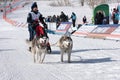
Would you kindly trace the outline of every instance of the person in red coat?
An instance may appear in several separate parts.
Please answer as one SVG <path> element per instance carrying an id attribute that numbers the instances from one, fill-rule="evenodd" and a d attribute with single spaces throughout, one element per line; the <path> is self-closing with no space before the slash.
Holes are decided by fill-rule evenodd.
<path id="1" fill-rule="evenodd" d="M 49 38 L 44 28 L 40 25 L 39 24 L 36 28 L 36 37 L 39 37 L 37 38 L 42 37 L 40 38 L 44 37 L 48 38 L 49 40 Z M 51 49 L 50 43 L 48 41 L 47 45 L 47 49 L 48 53 L 51 53 L 52 52 Z"/>

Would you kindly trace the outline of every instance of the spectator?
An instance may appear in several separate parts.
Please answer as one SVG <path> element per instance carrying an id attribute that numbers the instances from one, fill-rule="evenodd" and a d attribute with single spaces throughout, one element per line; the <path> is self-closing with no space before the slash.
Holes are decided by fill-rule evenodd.
<path id="1" fill-rule="evenodd" d="M 73 28 L 74 26 L 75 28 L 76 19 L 76 15 L 73 11 L 72 14 L 70 18 L 72 19 Z"/>
<path id="2" fill-rule="evenodd" d="M 53 15 L 52 20 L 52 22 L 56 22 L 56 17 L 57 19 L 56 15 Z"/>
<path id="3" fill-rule="evenodd" d="M 104 16 L 102 12 L 100 11 L 101 12 L 97 12 L 95 18 L 95 24 L 103 24 L 103 22 Z"/>
<path id="4" fill-rule="evenodd" d="M 112 14 L 113 25 L 114 24 L 118 24 L 119 22 L 119 13 L 117 9 L 115 8 L 114 7 Z"/>
<path id="5" fill-rule="evenodd" d="M 60 17 L 60 21 L 63 22 L 67 22 L 68 20 L 66 15 L 65 15 L 63 11 L 62 10 Z"/>
<path id="6" fill-rule="evenodd" d="M 48 22 L 51 22 L 51 16 L 47 16 L 46 20 L 44 21 Z"/>
<path id="7" fill-rule="evenodd" d="M 83 24 L 85 24 L 87 21 L 87 19 L 85 15 L 82 20 L 83 20 Z"/>
<path id="8" fill-rule="evenodd" d="M 58 28 L 60 24 L 60 16 L 57 15 L 56 22 L 56 28 Z"/>

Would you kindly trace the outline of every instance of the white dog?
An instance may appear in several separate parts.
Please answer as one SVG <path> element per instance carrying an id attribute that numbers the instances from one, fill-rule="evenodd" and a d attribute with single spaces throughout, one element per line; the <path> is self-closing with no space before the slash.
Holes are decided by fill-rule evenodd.
<path id="1" fill-rule="evenodd" d="M 63 62 L 63 57 L 64 53 L 67 53 L 68 57 L 68 62 L 69 64 L 71 62 L 70 58 L 71 60 L 71 55 L 73 44 L 72 38 L 69 36 L 63 35 L 56 44 L 57 44 L 57 45 L 60 49 L 61 58 L 61 62 Z"/>
<path id="2" fill-rule="evenodd" d="M 26 40 L 26 42 L 30 44 L 31 48 L 31 52 L 33 53 L 34 64 L 36 62 L 43 63 L 45 56 L 47 52 L 47 47 L 48 39 L 46 37 L 40 38 L 36 38 L 36 37 L 31 41 Z"/>

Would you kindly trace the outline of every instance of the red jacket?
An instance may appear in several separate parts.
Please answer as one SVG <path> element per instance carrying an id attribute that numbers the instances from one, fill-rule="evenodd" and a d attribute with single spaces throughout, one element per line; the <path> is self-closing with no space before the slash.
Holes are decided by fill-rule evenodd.
<path id="1" fill-rule="evenodd" d="M 43 27 L 39 25 L 39 26 L 36 27 L 36 35 L 39 36 L 43 36 L 44 34 L 44 28 Z"/>

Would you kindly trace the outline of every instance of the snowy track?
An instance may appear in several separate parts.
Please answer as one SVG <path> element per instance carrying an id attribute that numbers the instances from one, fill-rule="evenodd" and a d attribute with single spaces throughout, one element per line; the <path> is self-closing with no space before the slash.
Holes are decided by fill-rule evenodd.
<path id="1" fill-rule="evenodd" d="M 67 57 L 65 54 L 65 62 L 61 63 L 60 60 L 59 48 L 54 46 L 50 47 L 52 48 L 52 54 L 47 54 L 45 58 L 44 63 L 42 64 L 33 63 L 32 55 L 28 50 L 28 46 L 25 42 L 25 41 L 28 37 L 28 32 L 27 28 L 19 27 L 15 27 L 10 25 L 0 18 L 0 66 L 0 80 L 120 80 L 120 42 L 112 41 L 110 40 L 94 39 L 79 37 L 72 36 L 73 42 L 73 49 L 71 57 L 71 63 L 67 63 Z M 9 18 L 13 16 L 17 21 L 21 16 L 20 20 L 22 19 L 24 20 L 21 20 L 25 22 L 26 18 L 22 18 L 21 15 L 22 14 L 26 15 L 25 14 L 28 12 L 28 8 L 29 7 L 25 8 L 25 12 L 20 10 L 16 11 L 17 15 L 18 13 L 18 18 L 14 17 L 15 13 L 9 15 Z M 56 35 L 50 34 L 49 33 L 50 43 L 52 44 L 56 42 L 62 36 L 60 35 L 54 34 Z M 46 7 L 47 6 L 40 8 L 42 9 Z M 53 14 L 52 10 L 50 14 Z M 46 8 L 49 9 L 49 8 L 50 7 Z"/>
<path id="2" fill-rule="evenodd" d="M 47 54 L 45 60 L 43 64 L 34 64 L 32 58 L 32 54 L 26 49 L 28 49 L 28 45 L 25 43 L 25 39 L 28 38 L 28 33 L 27 28 L 19 28 L 8 25 L 10 24 L 4 23 L 4 27 L 0 27 L 0 47 L 1 45 L 0 52 L 0 80 L 119 80 L 120 78 L 120 53 L 120 42 L 118 42 L 106 40 L 93 39 L 77 37 L 73 36 L 72 37 L 74 44 L 73 50 L 72 53 L 72 58 L 71 56 L 72 63 L 68 63 L 66 62 L 67 58 L 65 54 L 65 62 L 63 63 L 60 62 L 60 58 L 59 49 L 58 47 L 52 46 L 53 53 L 51 54 Z M 50 43 L 55 43 L 60 37 L 60 35 L 57 35 L 49 34 L 50 39 Z"/>

